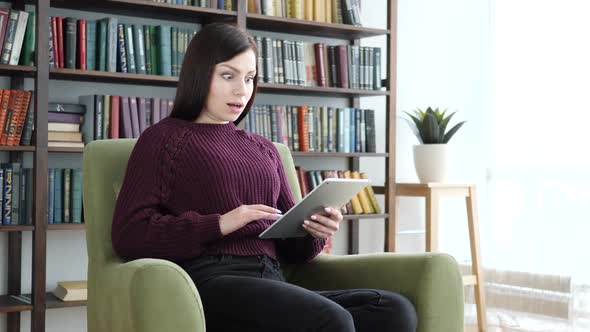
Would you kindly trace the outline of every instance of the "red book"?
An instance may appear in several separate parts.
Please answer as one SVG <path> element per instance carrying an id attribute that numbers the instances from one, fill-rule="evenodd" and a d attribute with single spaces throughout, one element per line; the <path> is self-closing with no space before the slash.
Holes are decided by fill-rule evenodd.
<path id="1" fill-rule="evenodd" d="M 77 42 L 77 46 L 78 68 L 82 70 L 87 70 L 86 53 L 86 19 L 78 19 L 77 22 L 78 27 L 77 32 L 78 39 Z"/>
<path id="2" fill-rule="evenodd" d="M 22 91 L 22 100 L 18 107 L 19 108 L 14 135 L 9 137 L 9 145 L 18 146 L 20 142 L 27 114 L 30 108 L 29 107 L 31 99 L 32 93 L 31 91 Z M 10 140 L 12 137 L 12 141 Z"/>
<path id="3" fill-rule="evenodd" d="M 120 96 L 111 96 L 110 99 L 110 137 L 108 137 L 112 139 L 116 139 L 120 138 L 119 130 L 120 131 L 119 125 L 120 121 L 119 122 L 120 116 Z"/>
<path id="4" fill-rule="evenodd" d="M 305 152 L 309 151 L 309 125 L 308 106 L 305 105 L 297 107 L 297 113 L 299 125 L 298 127 L 299 135 L 299 151 Z"/>
<path id="5" fill-rule="evenodd" d="M 7 145 L 10 128 L 12 124 L 16 119 L 17 115 L 14 113 L 18 113 L 17 112 L 16 108 L 19 97 L 19 90 L 11 90 L 10 99 L 8 103 L 8 108 L 7 108 L 5 121 L 3 125 L 0 129 L 2 130 L 0 141 L 0 145 Z"/>
<path id="6" fill-rule="evenodd" d="M 341 85 L 340 87 L 345 88 L 349 87 L 348 79 L 349 81 L 348 74 L 348 66 L 347 45 L 337 45 L 336 48 L 337 69 L 339 81 Z"/>
<path id="7" fill-rule="evenodd" d="M 55 68 L 61 68 L 60 61 L 60 56 L 58 38 L 58 30 L 57 26 L 58 22 L 57 17 L 51 17 L 52 26 L 53 46 L 54 58 L 55 64 Z"/>
<path id="8" fill-rule="evenodd" d="M 14 90 L 3 89 L 0 104 L 0 140 L 1 142 L 1 137 L 4 130 L 4 126 L 5 126 L 8 115 L 8 109 L 11 96 L 12 96 L 16 95 L 12 93 L 11 92 L 16 90 Z"/>
<path id="9" fill-rule="evenodd" d="M 6 32 L 6 29 L 9 18 L 9 11 L 11 11 L 7 8 L 0 8 L 0 45 L 3 45 Z"/>
<path id="10" fill-rule="evenodd" d="M 314 51 L 316 63 L 317 81 L 318 86 L 323 87 L 327 87 L 326 75 L 326 71 L 324 57 L 325 50 L 324 48 L 324 44 L 318 43 L 314 43 Z"/>
<path id="11" fill-rule="evenodd" d="M 57 18 L 56 16 L 57 28 L 57 40 L 58 46 L 59 60 L 59 64 L 60 64 L 59 68 L 64 68 L 65 66 L 64 45 L 63 22 L 63 17 L 59 16 Z"/>

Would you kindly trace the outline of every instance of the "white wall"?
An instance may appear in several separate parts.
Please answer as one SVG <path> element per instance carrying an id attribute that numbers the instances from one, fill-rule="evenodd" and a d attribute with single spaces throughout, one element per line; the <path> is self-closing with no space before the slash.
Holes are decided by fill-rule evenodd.
<path id="1" fill-rule="evenodd" d="M 485 161 L 480 156 L 481 147 L 486 145 L 483 129 L 487 104 L 487 51 L 489 35 L 488 0 L 399 0 L 398 47 L 398 112 L 431 105 L 460 111 L 455 118 L 469 121 L 451 142 L 457 153 L 456 166 L 453 175 L 457 180 L 470 182 L 481 181 L 485 175 Z M 47 290 L 52 290 L 57 280 L 85 278 L 87 264 L 84 231 L 60 231 L 48 233 Z M 78 95 L 95 93 L 104 94 L 150 95 L 170 98 L 174 96 L 174 88 L 137 87 L 122 85 L 56 81 L 51 83 L 49 97 L 53 101 L 76 101 Z M 411 149 L 416 140 L 403 122 L 398 120 L 397 149 L 397 177 L 399 181 L 415 181 Z M 85 308 L 47 310 L 46 331 L 86 331 Z M 382 220 L 361 220 L 360 237 L 360 253 L 383 251 L 384 226 Z M 422 228 L 423 204 L 415 199 L 401 199 L 399 230 Z M 386 26 L 385 0 L 365 1 L 361 17 L 366 26 L 381 28 Z M 442 213 L 441 246 L 456 249 L 446 242 L 445 223 L 460 223 L 466 221 L 460 218 L 454 219 L 455 215 L 464 216 L 462 201 L 457 204 L 443 205 Z M 361 169 L 369 173 L 376 186 L 384 183 L 384 158 L 362 158 Z M 30 292 L 31 260 L 31 233 L 23 233 L 23 292 Z M 310 169 L 346 168 L 346 160 L 334 158 L 322 160 L 301 158 L 298 163 Z M 281 96 L 284 102 L 293 104 L 344 105 L 344 99 L 309 97 L 302 100 L 292 96 Z M 399 251 L 423 251 L 423 234 L 398 236 Z M 51 154 L 49 167 L 81 167 L 81 155 Z M 6 248 L 7 236 L 0 233 L 0 293 L 6 293 Z M 369 97 L 361 99 L 361 107 L 376 109 L 377 119 L 385 119 L 385 97 Z M 335 240 L 333 252 L 344 255 L 347 251 L 347 225 L 343 225 Z M 99 18 L 107 15 L 51 9 L 54 15 Z M 384 121 L 377 121 L 377 152 L 385 151 L 385 132 Z M 386 47 L 384 36 L 362 40 L 361 45 Z M 29 313 L 22 313 L 21 331 L 30 330 Z M 273 102 L 277 97 L 259 94 L 257 103 Z M 6 315 L 0 314 L 0 331 L 4 331 Z M 9 81 L 3 78 L 0 82 L 2 88 L 9 87 Z M 138 22 L 137 18 L 123 18 L 124 22 Z M 149 24 L 159 24 L 157 20 L 140 20 Z M 0 153 L 0 160 L 7 161 L 7 153 Z M 385 57 L 382 57 L 382 69 L 385 76 Z M 31 159 L 29 155 L 24 162 L 30 167 Z M 28 88 L 32 89 L 32 81 L 27 81 Z M 312 37 L 301 40 L 317 40 Z"/>
<path id="2" fill-rule="evenodd" d="M 398 116 L 402 116 L 404 111 L 431 106 L 458 112 L 451 123 L 468 120 L 450 142 L 453 152 L 450 182 L 479 184 L 480 211 L 485 208 L 485 181 L 487 160 L 484 153 L 489 145 L 487 128 L 490 31 L 490 9 L 489 0 L 400 0 L 398 18 L 398 93 L 397 98 Z M 458 259 L 462 259 L 467 251 L 468 242 L 464 199 L 452 198 L 441 202 L 440 250 L 454 254 Z M 404 121 L 398 117 L 397 150 L 397 182 L 417 182 L 412 158 L 412 146 L 418 142 Z M 424 229 L 424 200 L 413 198 L 400 198 L 400 230 Z M 424 234 L 398 235 L 399 248 L 405 251 L 424 251 Z"/>

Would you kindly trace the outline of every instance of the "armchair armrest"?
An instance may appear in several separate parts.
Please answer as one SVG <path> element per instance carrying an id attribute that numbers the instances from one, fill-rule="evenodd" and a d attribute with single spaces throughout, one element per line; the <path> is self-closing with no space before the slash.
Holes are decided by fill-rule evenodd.
<path id="1" fill-rule="evenodd" d="M 185 271 L 175 264 L 166 260 L 154 259 L 140 259 L 128 262 L 114 262 L 108 264 L 98 271 L 88 271 L 95 278 L 89 276 L 89 299 L 88 304 L 89 328 L 94 325 L 97 331 L 140 331 L 145 332 L 168 331 L 186 331 L 205 332 L 205 321 L 203 307 L 195 285 Z M 97 292 L 101 296 L 94 296 Z M 92 285 L 93 280 L 96 284 Z"/>
<path id="2" fill-rule="evenodd" d="M 457 262 L 449 255 L 437 253 L 403 254 L 392 253 L 344 256 L 328 255 L 321 255 L 309 263 L 284 267 L 285 276 L 289 282 L 309 289 L 320 290 L 348 289 L 353 288 L 371 288 L 387 290 L 399 293 L 407 297 L 415 305 L 418 315 L 418 332 L 463 332 L 464 299 L 462 279 Z"/>

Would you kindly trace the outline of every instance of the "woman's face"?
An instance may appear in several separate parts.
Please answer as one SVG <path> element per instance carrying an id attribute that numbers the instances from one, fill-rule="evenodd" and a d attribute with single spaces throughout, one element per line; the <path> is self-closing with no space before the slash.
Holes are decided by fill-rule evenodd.
<path id="1" fill-rule="evenodd" d="M 252 95 L 254 87 L 254 78 L 256 74 L 256 57 L 253 49 L 249 49 L 224 62 L 219 63 L 215 66 L 210 85 L 209 93 L 204 107 L 195 122 L 202 123 L 222 124 L 235 121 L 242 112 Z"/>

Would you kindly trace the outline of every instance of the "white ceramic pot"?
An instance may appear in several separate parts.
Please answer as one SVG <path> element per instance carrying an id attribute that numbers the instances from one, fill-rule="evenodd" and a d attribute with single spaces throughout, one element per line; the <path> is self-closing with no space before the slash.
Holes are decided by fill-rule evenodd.
<path id="1" fill-rule="evenodd" d="M 421 183 L 438 182 L 445 182 L 447 178 L 449 153 L 449 148 L 447 144 L 422 144 L 413 146 L 414 163 L 416 172 Z"/>

